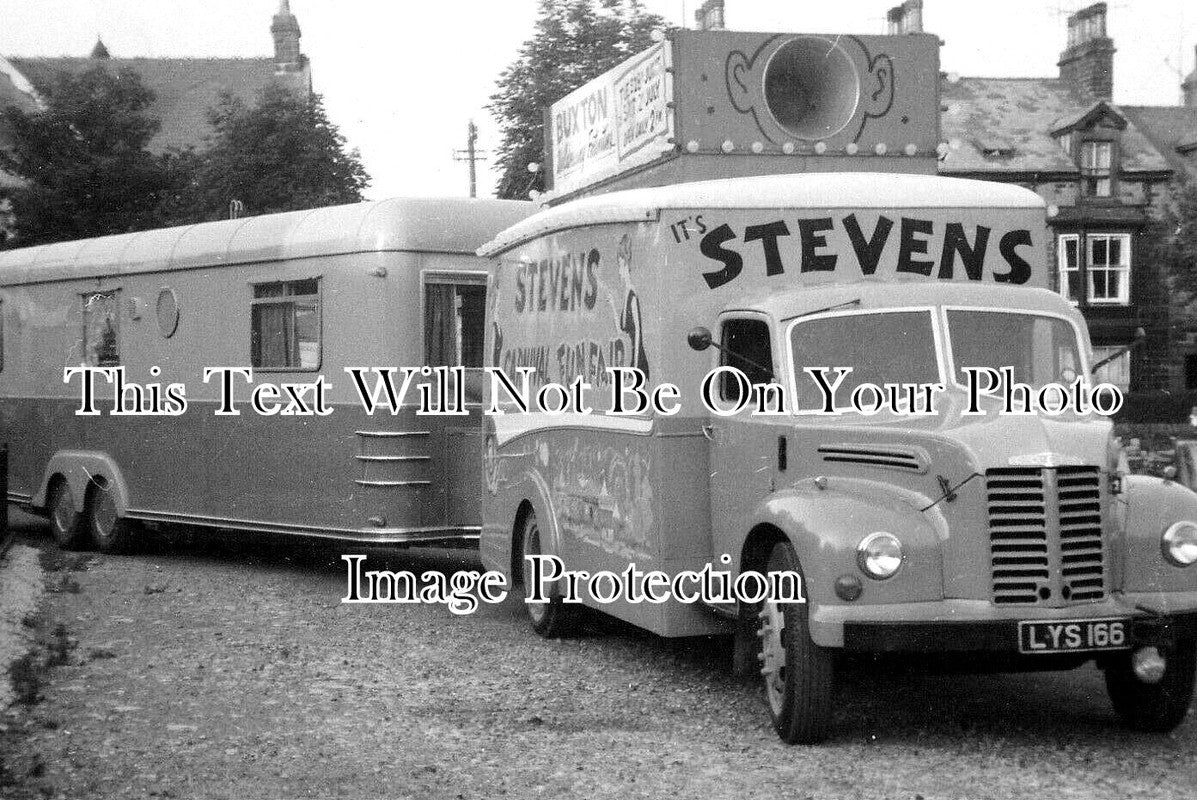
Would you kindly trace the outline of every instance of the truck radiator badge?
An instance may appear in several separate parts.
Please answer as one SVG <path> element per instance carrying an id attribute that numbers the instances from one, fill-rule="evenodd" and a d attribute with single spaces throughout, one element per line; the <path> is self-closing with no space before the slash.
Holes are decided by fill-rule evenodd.
<path id="1" fill-rule="evenodd" d="M 1068 466 L 1079 466 L 1083 463 L 1079 458 L 1049 451 L 1039 453 L 1018 455 L 1008 458 L 1008 464 L 1012 466 L 1038 466 L 1045 467 Z"/>

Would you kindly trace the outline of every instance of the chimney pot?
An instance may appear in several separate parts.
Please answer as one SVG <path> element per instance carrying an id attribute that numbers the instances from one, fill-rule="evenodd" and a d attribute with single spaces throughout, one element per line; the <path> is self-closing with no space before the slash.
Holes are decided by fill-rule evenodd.
<path id="1" fill-rule="evenodd" d="M 887 32 L 891 35 L 923 32 L 922 13 L 922 0 L 905 0 L 901 5 L 891 8 L 887 13 Z"/>

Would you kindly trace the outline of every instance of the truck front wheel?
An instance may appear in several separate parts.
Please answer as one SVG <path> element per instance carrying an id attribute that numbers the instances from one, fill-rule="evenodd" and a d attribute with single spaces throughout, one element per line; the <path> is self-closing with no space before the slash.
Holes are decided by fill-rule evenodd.
<path id="1" fill-rule="evenodd" d="M 579 609 L 576 605 L 564 603 L 559 587 L 555 583 L 544 591 L 548 602 L 538 603 L 527 602 L 526 606 L 533 630 L 540 635 L 547 638 L 558 638 L 571 635 L 576 631 L 579 618 Z M 532 566 L 527 556 L 542 554 L 539 528 L 535 511 L 529 509 L 524 517 L 521 533 L 522 559 L 522 580 L 526 599 L 532 596 L 533 590 Z"/>
<path id="2" fill-rule="evenodd" d="M 1152 675 L 1146 680 L 1135 671 L 1134 651 L 1122 653 L 1103 664 L 1107 689 L 1115 710 L 1126 725 L 1137 730 L 1152 732 L 1167 732 L 1173 730 L 1184 720 L 1193 696 L 1195 674 L 1197 670 L 1197 640 L 1191 637 L 1182 637 L 1172 646 L 1159 648 L 1159 655 L 1163 656 L 1163 675 Z"/>
<path id="3" fill-rule="evenodd" d="M 770 716 L 778 736 L 787 743 L 811 744 L 824 740 L 830 732 L 834 671 L 831 651 L 816 645 L 810 637 L 807 603 L 777 603 L 766 600 L 759 611 L 761 647 L 759 657 Z M 801 571 L 794 549 L 787 540 L 774 545 L 768 561 L 768 571 Z"/>

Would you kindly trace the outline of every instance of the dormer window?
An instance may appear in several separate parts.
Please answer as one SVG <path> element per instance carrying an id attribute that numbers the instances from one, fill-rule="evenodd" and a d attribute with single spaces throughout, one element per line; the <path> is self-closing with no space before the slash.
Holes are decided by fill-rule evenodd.
<path id="1" fill-rule="evenodd" d="M 1082 189 L 1084 196 L 1095 197 L 1110 197 L 1112 193 L 1112 169 L 1114 144 L 1110 141 L 1086 141 L 1081 143 L 1081 154 Z"/>
<path id="2" fill-rule="evenodd" d="M 1004 159 L 1014 157 L 1018 151 L 1010 141 L 1000 137 L 990 135 L 985 137 L 981 137 L 973 140 L 974 145 L 985 159 Z"/>
<path id="3" fill-rule="evenodd" d="M 1120 111 L 1105 100 L 1100 100 L 1084 111 L 1062 119 L 1053 124 L 1050 132 L 1079 169 L 1080 175 L 1079 196 L 1085 199 L 1113 199 L 1117 197 L 1121 134 L 1127 128 L 1127 121 Z"/>

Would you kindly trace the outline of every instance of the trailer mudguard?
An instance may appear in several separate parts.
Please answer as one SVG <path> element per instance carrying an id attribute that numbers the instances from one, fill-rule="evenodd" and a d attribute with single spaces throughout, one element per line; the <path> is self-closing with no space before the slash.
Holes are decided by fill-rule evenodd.
<path id="1" fill-rule="evenodd" d="M 47 502 L 47 495 L 52 479 L 59 474 L 68 482 L 78 513 L 83 511 L 89 485 L 98 477 L 104 481 L 112 494 L 118 517 L 124 517 L 128 508 L 128 488 L 122 473 L 115 461 L 106 453 L 96 451 L 64 450 L 56 453 L 49 461 L 37 490 L 30 504 L 35 508 L 44 508 Z"/>

